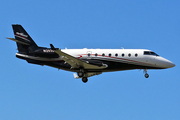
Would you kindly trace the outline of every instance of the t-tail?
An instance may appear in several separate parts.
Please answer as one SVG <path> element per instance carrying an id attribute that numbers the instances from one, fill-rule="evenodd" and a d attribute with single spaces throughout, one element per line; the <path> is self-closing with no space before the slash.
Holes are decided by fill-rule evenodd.
<path id="1" fill-rule="evenodd" d="M 21 25 L 16 24 L 14 25 L 13 23 L 12 27 L 14 32 L 15 39 L 13 38 L 6 38 L 14 41 L 18 44 L 17 45 L 19 53 L 24 54 L 28 54 L 33 53 L 36 49 L 37 51 L 38 47 L 37 45 L 25 30 Z"/>
<path id="2" fill-rule="evenodd" d="M 32 57 L 30 58 L 35 57 L 52 58 L 58 58 L 59 56 L 58 54 L 54 52 L 51 48 L 41 47 L 38 46 L 33 40 L 30 36 L 21 25 L 16 24 L 12 25 L 12 26 L 14 33 L 15 38 L 6 38 L 14 41 L 17 43 L 18 50 L 18 54 L 17 52 L 16 57 L 27 60 L 28 62 L 32 62 L 32 59 L 29 58 Z M 33 62 L 34 64 L 34 59 Z"/>

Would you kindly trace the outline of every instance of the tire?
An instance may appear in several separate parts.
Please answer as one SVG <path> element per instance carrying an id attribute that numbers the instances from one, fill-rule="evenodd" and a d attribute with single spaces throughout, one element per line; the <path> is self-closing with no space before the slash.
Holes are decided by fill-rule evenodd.
<path id="1" fill-rule="evenodd" d="M 79 72 L 77 73 L 79 77 L 83 77 L 84 75 L 84 73 L 83 72 Z"/>
<path id="2" fill-rule="evenodd" d="M 88 80 L 87 77 L 83 77 L 82 80 L 85 84 Z"/>
<path id="3" fill-rule="evenodd" d="M 145 76 L 145 78 L 149 78 L 149 74 L 146 73 Z"/>

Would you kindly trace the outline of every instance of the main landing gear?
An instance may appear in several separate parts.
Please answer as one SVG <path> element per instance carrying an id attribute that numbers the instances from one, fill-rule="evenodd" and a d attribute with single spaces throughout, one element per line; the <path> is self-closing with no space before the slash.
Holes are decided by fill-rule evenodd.
<path id="1" fill-rule="evenodd" d="M 147 73 L 147 69 L 144 70 L 145 76 L 145 78 L 149 78 L 149 74 Z"/>
<path id="2" fill-rule="evenodd" d="M 84 76 L 84 72 L 81 72 L 81 71 L 77 73 L 79 77 L 83 77 Z"/>
<path id="3" fill-rule="evenodd" d="M 82 82 L 86 83 L 88 80 L 88 78 L 87 78 L 83 69 L 82 69 L 78 72 L 77 73 L 80 78 L 82 78 Z"/>
<path id="4" fill-rule="evenodd" d="M 85 84 L 88 80 L 88 78 L 87 77 L 83 77 L 82 80 Z"/>

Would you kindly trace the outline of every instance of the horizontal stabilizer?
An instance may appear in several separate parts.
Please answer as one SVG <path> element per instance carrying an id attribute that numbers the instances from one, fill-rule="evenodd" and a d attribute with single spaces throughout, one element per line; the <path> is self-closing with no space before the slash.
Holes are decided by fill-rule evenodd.
<path id="1" fill-rule="evenodd" d="M 23 40 L 19 40 L 12 38 L 8 38 L 8 37 L 6 38 L 16 42 L 26 45 L 30 45 L 32 44 L 28 41 L 23 41 L 25 40 L 21 41 Z"/>

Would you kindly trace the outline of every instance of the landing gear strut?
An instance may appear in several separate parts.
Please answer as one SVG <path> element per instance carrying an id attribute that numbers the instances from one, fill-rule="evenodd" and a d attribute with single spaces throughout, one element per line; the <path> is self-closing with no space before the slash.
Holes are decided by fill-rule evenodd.
<path id="1" fill-rule="evenodd" d="M 149 74 L 147 73 L 147 69 L 144 70 L 145 76 L 145 78 L 149 78 Z"/>
<path id="2" fill-rule="evenodd" d="M 83 77 L 82 80 L 85 84 L 88 80 L 88 78 L 87 77 Z"/>

